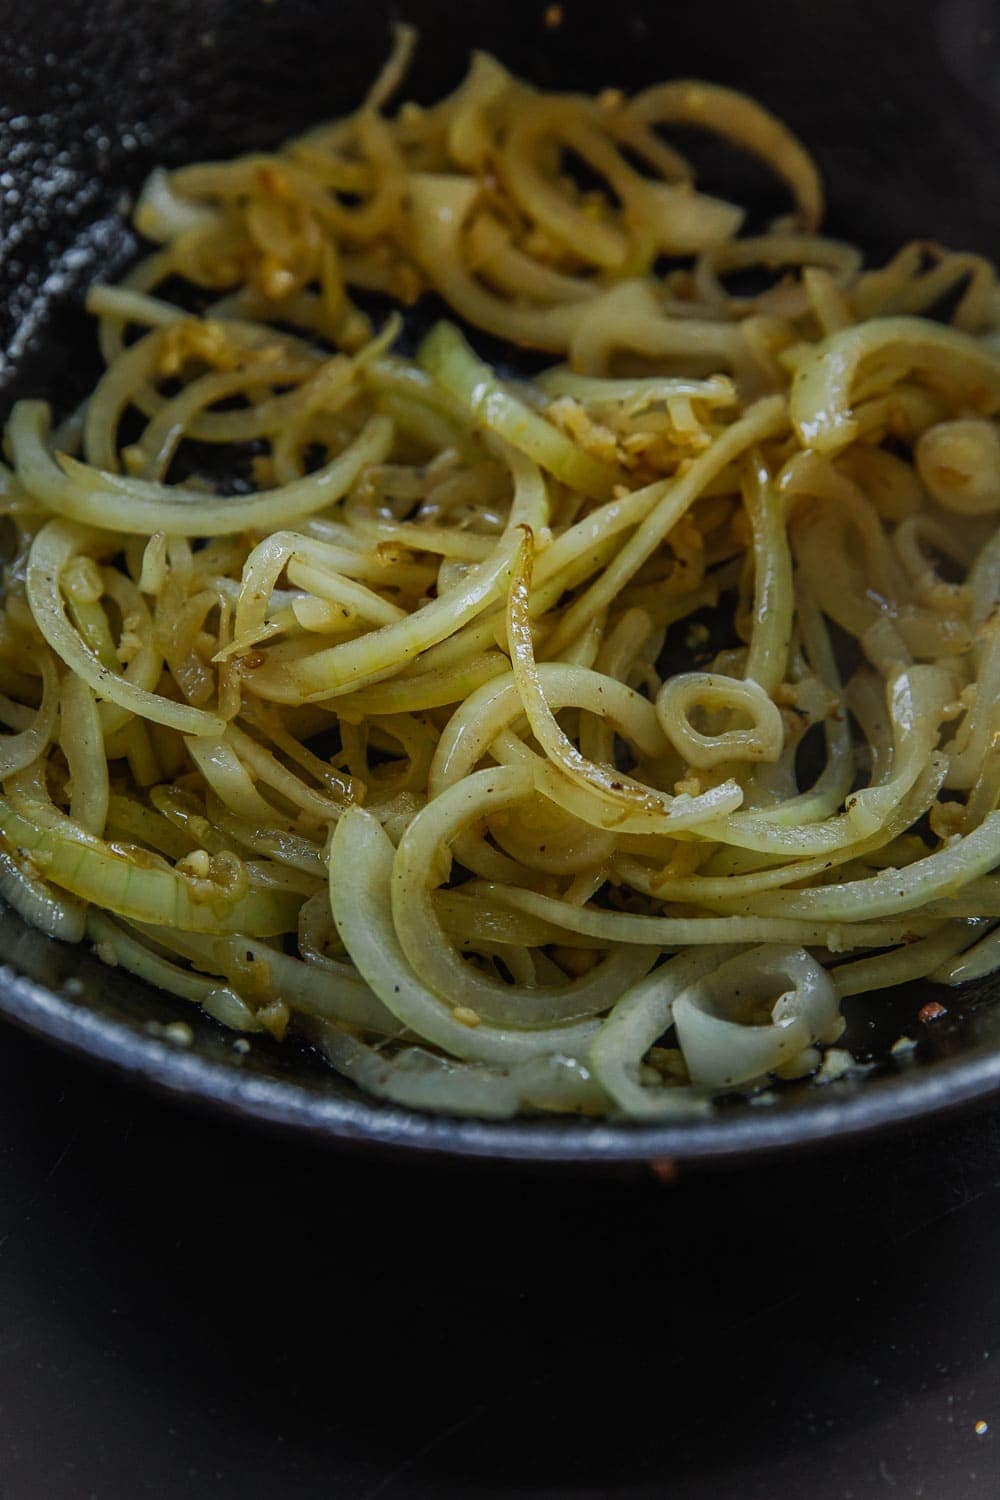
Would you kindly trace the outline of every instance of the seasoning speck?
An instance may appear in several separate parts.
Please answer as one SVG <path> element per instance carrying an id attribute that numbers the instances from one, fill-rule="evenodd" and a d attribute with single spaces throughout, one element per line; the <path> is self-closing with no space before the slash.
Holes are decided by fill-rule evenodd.
<path id="1" fill-rule="evenodd" d="M 918 1020 L 925 1024 L 940 1019 L 948 1014 L 947 1007 L 937 1001 L 932 1001 L 923 1005 L 918 1012 Z"/>
<path id="2" fill-rule="evenodd" d="M 834 1082 L 848 1074 L 854 1066 L 854 1059 L 852 1054 L 847 1050 L 835 1047 L 831 1047 L 826 1050 L 822 1066 L 815 1080 L 817 1084 L 824 1085 Z"/>

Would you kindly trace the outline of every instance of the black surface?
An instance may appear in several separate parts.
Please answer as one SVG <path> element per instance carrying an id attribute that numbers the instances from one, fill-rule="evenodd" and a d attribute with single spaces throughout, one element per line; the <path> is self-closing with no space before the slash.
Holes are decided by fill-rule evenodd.
<path id="1" fill-rule="evenodd" d="M 674 1182 L 488 1169 L 442 1171 L 322 1153 L 157 1104 L 3 1026 L 0 1049 L 0 1488 L 4 1500 L 188 1500 L 437 1500 L 663 1498 L 674 1500 L 978 1500 L 1000 1489 L 1000 1114 L 971 1116 L 855 1152 Z"/>

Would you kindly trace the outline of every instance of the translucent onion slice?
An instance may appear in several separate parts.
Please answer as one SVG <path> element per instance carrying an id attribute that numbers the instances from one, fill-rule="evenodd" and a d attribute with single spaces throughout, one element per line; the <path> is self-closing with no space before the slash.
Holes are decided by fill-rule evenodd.
<path id="1" fill-rule="evenodd" d="M 146 238 L 160 244 L 167 244 L 181 235 L 211 227 L 218 217 L 217 211 L 180 196 L 172 186 L 169 174 L 162 168 L 157 167 L 151 172 L 142 188 L 134 212 L 134 222 L 139 232 Z"/>
<path id="2" fill-rule="evenodd" d="M 282 822 L 282 818 L 257 790 L 249 773 L 229 740 L 207 736 L 191 736 L 186 739 L 187 751 L 195 765 L 225 807 L 240 816 L 266 828 Z"/>
<path id="3" fill-rule="evenodd" d="M 221 536 L 251 530 L 270 531 L 302 519 L 342 498 L 366 466 L 384 461 L 390 449 L 393 432 L 391 420 L 381 415 L 372 416 L 350 447 L 314 473 L 275 489 L 251 496 L 215 497 L 178 485 L 166 485 L 97 470 L 64 455 L 57 461 L 46 448 L 50 418 L 47 404 L 33 401 L 16 404 L 8 428 L 18 481 L 27 492 L 67 519 L 107 530 L 147 536 L 160 530 L 170 536 Z"/>
<path id="4" fill-rule="evenodd" d="M 552 399 L 567 395 L 591 410 L 606 411 L 616 414 L 622 410 L 634 415 L 677 397 L 685 397 L 704 402 L 712 409 L 733 406 L 738 398 L 735 386 L 728 377 L 720 375 L 699 379 L 677 376 L 656 376 L 625 378 L 603 378 L 578 374 L 567 366 L 559 365 L 543 372 L 534 382 Z"/>
<path id="5" fill-rule="evenodd" d="M 996 928 L 974 945 L 960 955 L 942 963 L 930 976 L 933 980 L 951 986 L 956 986 L 986 977 L 994 972 L 1000 964 L 1000 929 Z"/>
<path id="6" fill-rule="evenodd" d="M 892 384 L 914 376 L 939 386 L 954 407 L 969 406 L 986 415 L 1000 410 L 1000 358 L 979 338 L 916 316 L 875 318 L 833 334 L 809 348 L 796 371 L 790 397 L 790 415 L 802 445 L 823 453 L 836 453 L 858 437 L 859 429 L 852 405 L 854 390 L 865 370 L 876 369 L 883 378 L 891 371 Z"/>
<path id="7" fill-rule="evenodd" d="M 609 607 L 714 479 L 754 445 L 774 437 L 786 429 L 788 420 L 786 401 L 780 397 L 771 397 L 755 403 L 680 474 L 654 483 L 621 502 L 621 510 L 632 517 L 630 502 L 645 497 L 634 533 L 606 565 L 593 583 L 563 611 L 558 625 L 546 645 L 547 655 L 558 655 L 593 618 Z M 553 551 L 566 543 L 569 532 L 553 543 Z M 587 531 L 587 521 L 578 524 L 582 533 Z"/>
<path id="8" fill-rule="evenodd" d="M 28 857 L 19 850 L 16 854 L 0 845 L 0 896 L 29 924 L 51 937 L 70 943 L 78 943 L 84 938 L 86 919 L 86 902 L 52 888 L 41 876 Z"/>
<path id="9" fill-rule="evenodd" d="M 633 942 L 672 951 L 690 945 L 715 945 L 728 943 L 787 943 L 826 947 L 837 952 L 853 948 L 879 948 L 907 942 L 938 925 L 940 918 L 921 919 L 920 913 L 903 914 L 898 920 L 843 922 L 822 918 L 790 918 L 758 915 L 692 916 L 679 917 L 647 916 L 586 905 L 581 906 L 527 889 L 484 882 L 481 888 L 496 904 L 528 913 L 568 932 L 610 943 Z"/>
<path id="10" fill-rule="evenodd" d="M 648 1087 L 640 1081 L 640 1068 L 648 1050 L 672 1026 L 674 1000 L 694 982 L 708 974 L 738 950 L 727 946 L 705 950 L 695 949 L 669 960 L 637 983 L 616 1004 L 591 1043 L 590 1061 L 595 1076 L 622 1112 L 631 1117 L 645 1119 L 708 1113 L 711 1108 L 710 1099 L 701 1091 L 682 1086 Z"/>
<path id="11" fill-rule="evenodd" d="M 756 305 L 787 316 L 797 316 L 808 308 L 808 292 L 804 282 L 807 270 L 822 268 L 837 291 L 855 280 L 863 262 L 861 252 L 852 245 L 819 237 L 773 233 L 736 240 L 708 250 L 699 257 L 695 270 L 695 286 L 701 300 L 718 306 L 722 313 Z M 796 285 L 779 284 L 755 296 L 745 297 L 731 296 L 721 279 L 726 273 L 760 265 L 772 271 L 796 266 L 802 272 L 803 282 Z"/>
<path id="12" fill-rule="evenodd" d="M 341 644 L 286 662 L 273 650 L 264 666 L 254 672 L 253 687 L 260 696 L 279 702 L 322 701 L 395 675 L 407 662 L 460 629 L 498 599 L 509 578 L 517 554 L 523 525 L 539 531 L 547 522 L 549 509 L 547 491 L 536 467 L 512 449 L 506 453 L 515 475 L 515 492 L 506 527 L 490 557 L 469 570 L 462 582 L 400 621 Z"/>
<path id="13" fill-rule="evenodd" d="M 539 306 L 496 295 L 479 283 L 466 267 L 461 240 L 462 228 L 481 190 L 478 183 L 458 174 L 413 172 L 408 176 L 413 254 L 432 285 L 452 308 L 469 323 L 524 346 L 559 352 L 566 351 L 579 315 L 579 303 Z"/>
<path id="14" fill-rule="evenodd" d="M 842 922 L 891 918 L 920 908 L 937 899 L 952 897 L 966 884 L 1000 866 L 1000 812 L 992 812 L 973 832 L 901 869 L 887 869 L 869 878 L 806 890 L 749 896 L 740 902 L 740 913 Z"/>
<path id="15" fill-rule="evenodd" d="M 481 685 L 509 672 L 508 659 L 500 651 L 488 651 L 472 655 L 450 670 L 443 669 L 414 672 L 337 699 L 337 712 L 341 720 L 359 723 L 366 715 L 377 714 L 413 713 L 456 703 L 464 703 Z"/>
<path id="16" fill-rule="evenodd" d="M 626 883 L 661 900 L 712 907 L 720 902 L 725 908 L 745 894 L 754 894 L 812 880 L 839 865 L 875 852 L 902 835 L 929 810 L 941 788 L 944 772 L 943 758 L 939 757 L 937 770 L 926 768 L 912 789 L 870 837 L 830 849 L 818 855 L 768 867 L 751 855 L 753 867 L 743 874 L 731 869 L 724 874 L 713 872 L 711 863 L 705 867 L 708 873 L 672 878 L 666 877 L 661 870 L 639 865 L 637 860 L 620 855 L 613 864 Z"/>
<path id="17" fill-rule="evenodd" d="M 171 870 L 150 866 L 98 840 L 73 839 L 52 829 L 37 827 L 15 811 L 6 800 L 0 798 L 0 833 L 14 849 L 23 850 L 53 884 L 120 916 L 170 928 L 200 932 L 244 932 L 264 937 L 294 929 L 301 896 L 290 892 L 252 890 L 236 900 L 227 900 L 222 893 L 210 903 L 197 902 L 185 877 Z"/>
<path id="18" fill-rule="evenodd" d="M 416 1047 L 407 1047 L 389 1057 L 339 1028 L 328 1023 L 306 1024 L 306 1033 L 335 1069 L 372 1095 L 411 1108 L 431 1109 L 453 1115 L 506 1120 L 519 1112 L 521 1101 L 516 1084 L 505 1074 L 479 1064 L 456 1062 Z"/>
<path id="19" fill-rule="evenodd" d="M 392 1035 L 400 1030 L 395 1016 L 378 1000 L 361 977 L 347 963 L 303 961 L 242 932 L 232 937 L 175 931 L 166 936 L 157 927 L 136 923 L 138 930 L 159 943 L 165 943 L 206 973 L 224 975 L 230 984 L 237 986 L 253 971 L 253 982 L 264 999 L 281 999 L 296 1013 L 322 1019 L 338 1021 L 377 1035 Z"/>
<path id="20" fill-rule="evenodd" d="M 60 745 L 67 761 L 71 779 L 70 816 L 90 833 L 99 836 L 103 835 L 109 807 L 109 783 L 108 764 L 99 713 L 92 690 L 82 679 L 68 674 L 62 684 L 60 696 Z"/>
<path id="21" fill-rule="evenodd" d="M 553 984 L 505 985 L 471 967 L 448 941 L 438 921 L 431 890 L 445 881 L 450 873 L 452 842 L 470 823 L 493 810 L 495 816 L 533 798 L 532 780 L 518 769 L 491 768 L 464 778 L 431 801 L 414 818 L 399 841 L 392 872 L 392 918 L 401 948 L 417 976 L 444 1000 L 460 995 L 463 1005 L 484 1020 L 528 1028 L 579 1019 L 605 1010 L 619 992 L 652 965 L 656 955 L 653 948 L 613 951 L 578 978 Z M 473 944 L 479 931 L 475 922 L 468 935 Z"/>
<path id="22" fill-rule="evenodd" d="M 573 1113 L 605 1113 L 608 1098 L 583 1063 L 556 1055 L 541 1056 L 515 1065 L 505 1071 L 475 1063 L 460 1063 L 416 1047 L 405 1047 L 390 1058 L 337 1027 L 322 1023 L 306 1023 L 306 1033 L 337 1071 L 352 1079 L 368 1092 L 406 1106 L 482 1118 L 510 1118 L 523 1109 L 533 1107 Z"/>
<path id="23" fill-rule="evenodd" d="M 573 706 L 606 720 L 618 734 L 637 747 L 642 754 L 652 757 L 662 755 L 666 747 L 653 704 L 624 683 L 588 668 L 553 662 L 536 665 L 536 673 L 550 710 L 556 711 Z M 470 773 L 490 748 L 500 731 L 514 723 L 525 711 L 515 676 L 508 669 L 503 677 L 493 679 L 468 696 L 451 717 L 440 735 L 427 781 L 432 797 Z"/>
<path id="24" fill-rule="evenodd" d="M 48 652 L 43 647 L 39 657 L 43 685 L 40 705 L 25 728 L 14 734 L 0 734 L 0 779 L 27 768 L 43 754 L 52 738 L 59 709 L 59 683 L 54 664 Z"/>
<path id="25" fill-rule="evenodd" d="M 838 965 L 831 970 L 831 978 L 838 996 L 844 998 L 925 978 L 929 974 L 934 978 L 960 954 L 970 949 L 976 938 L 989 929 L 988 920 L 960 920 L 944 924 L 941 930 L 887 954 L 880 954 Z"/>
<path id="26" fill-rule="evenodd" d="M 338 932 L 355 966 L 387 1008 L 416 1035 L 460 1059 L 507 1066 L 540 1055 L 556 1053 L 584 1060 L 597 1024 L 591 1021 L 531 1030 L 466 1024 L 415 976 L 404 955 L 392 921 L 391 885 L 394 848 L 376 819 L 359 808 L 351 808 L 340 819 L 330 849 L 330 901 Z"/>
<path id="27" fill-rule="evenodd" d="M 678 124 L 708 130 L 732 142 L 738 149 L 751 152 L 769 165 L 788 184 L 796 203 L 801 227 L 810 233 L 816 231 L 823 214 L 823 195 L 821 179 L 810 154 L 786 126 L 759 103 L 728 87 L 697 80 L 679 80 L 652 86 L 635 96 L 624 109 L 625 118 L 636 119 L 646 124 Z"/>
<path id="28" fill-rule="evenodd" d="M 126 676 L 105 666 L 68 622 L 60 588 L 60 578 L 64 567 L 77 553 L 91 548 L 106 546 L 107 538 L 66 521 L 52 520 L 45 525 L 33 540 L 26 570 L 27 595 L 34 620 L 45 639 L 61 660 L 87 683 L 99 699 L 103 699 L 132 714 L 190 734 L 221 735 L 225 727 L 224 721 L 205 711 L 165 698 L 135 685 Z"/>
<path id="29" fill-rule="evenodd" d="M 527 297 L 542 304 L 578 303 L 600 293 L 600 284 L 586 277 L 569 275 L 534 259 L 517 248 L 513 242 L 510 230 L 488 211 L 473 219 L 468 236 L 468 249 L 471 263 L 501 292 L 515 298 Z"/>
<path id="30" fill-rule="evenodd" d="M 717 673 L 691 672 L 676 674 L 664 682 L 656 701 L 656 711 L 665 735 L 689 765 L 704 769 L 731 762 L 777 761 L 783 748 L 784 730 L 779 711 L 758 682 L 749 677 L 744 682 Z M 751 728 L 729 729 L 707 736 L 691 724 L 691 711 L 698 705 L 720 712 L 745 715 L 751 719 Z"/>
<path id="31" fill-rule="evenodd" d="M 113 318 L 123 326 L 130 322 L 146 328 L 164 327 L 184 321 L 190 315 L 181 308 L 171 303 L 123 285 L 118 286 L 94 282 L 88 290 L 86 300 L 87 312 L 97 317 Z"/>
<path id="32" fill-rule="evenodd" d="M 665 832 L 669 831 L 669 821 L 675 810 L 684 814 L 687 826 L 691 826 L 691 814 L 700 799 L 682 798 L 679 807 L 677 798 L 640 783 L 614 767 L 598 765 L 584 757 L 560 727 L 548 704 L 534 658 L 529 603 L 534 544 L 529 534 L 523 542 L 511 584 L 508 602 L 508 633 L 515 684 L 533 734 L 546 755 L 569 780 L 598 797 L 613 815 L 617 811 L 620 821 L 631 813 L 663 818 Z M 736 809 L 742 800 L 742 790 L 734 781 L 714 790 L 715 795 L 704 799 L 705 819 Z"/>
<path id="33" fill-rule="evenodd" d="M 609 500 L 616 484 L 625 482 L 626 473 L 587 454 L 549 421 L 532 410 L 503 385 L 491 367 L 477 358 L 455 326 L 441 322 L 426 336 L 418 352 L 418 361 L 447 393 L 460 403 L 473 422 L 489 429 L 570 487 L 596 500 Z"/>
<path id="34" fill-rule="evenodd" d="M 733 958 L 696 980 L 673 1001 L 673 1017 L 678 1039 L 692 1082 L 715 1093 L 756 1079 L 792 1062 L 806 1047 L 817 1041 L 835 1042 L 844 1028 L 833 986 L 824 969 L 802 948 L 765 946 Z M 755 1024 L 748 1016 L 749 1008 L 770 1000 L 778 986 L 779 993 L 770 1009 L 770 1024 Z"/>
<path id="35" fill-rule="evenodd" d="M 794 624 L 795 600 L 785 501 L 763 466 L 758 466 L 744 484 L 744 498 L 753 533 L 754 573 L 753 626 L 746 665 L 746 678 L 755 682 L 768 694 L 773 694 L 784 679 Z"/>
<path id="36" fill-rule="evenodd" d="M 95 944 L 98 955 L 105 962 L 113 962 L 160 990 L 200 1004 L 223 1024 L 234 1030 L 257 1032 L 263 1029 L 253 1011 L 235 991 L 218 981 L 175 964 L 128 932 L 104 913 L 91 909 L 86 922 L 87 935 Z"/>
<path id="37" fill-rule="evenodd" d="M 784 826 L 767 813 L 739 810 L 729 819 L 706 826 L 705 834 L 724 844 L 788 858 L 814 856 L 842 848 L 874 834 L 912 789 L 940 786 L 949 774 L 948 758 L 935 749 L 945 700 L 939 690 L 941 675 L 936 667 L 922 664 L 899 676 L 889 692 L 893 740 L 883 779 L 847 797 L 846 811 L 816 822 Z"/>

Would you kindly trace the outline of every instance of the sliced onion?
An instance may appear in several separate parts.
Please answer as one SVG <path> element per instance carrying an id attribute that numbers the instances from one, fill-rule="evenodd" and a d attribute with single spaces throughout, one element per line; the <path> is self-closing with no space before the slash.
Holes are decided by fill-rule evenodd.
<path id="1" fill-rule="evenodd" d="M 597 500 L 610 500 L 615 485 L 624 481 L 626 474 L 586 453 L 543 417 L 539 416 L 503 386 L 490 366 L 477 358 L 455 326 L 441 322 L 426 336 L 417 355 L 421 364 L 447 393 L 460 403 L 473 421 L 498 435 L 564 483 Z"/>
<path id="2" fill-rule="evenodd" d="M 27 768 L 42 755 L 51 741 L 59 708 L 59 682 L 51 656 L 43 647 L 40 654 L 40 667 L 42 678 L 42 698 L 39 708 L 25 728 L 14 734 L 0 734 L 0 780 Z"/>
<path id="3" fill-rule="evenodd" d="M 749 1082 L 793 1062 L 797 1055 L 816 1041 L 836 1041 L 843 1027 L 832 982 L 824 969 L 801 948 L 765 946 L 737 956 L 692 982 L 673 1002 L 673 1015 L 678 1041 L 693 1083 L 716 1093 Z M 770 1024 L 753 1024 L 742 1018 L 749 1007 L 771 999 L 777 986 L 780 992 L 770 1010 Z"/>
<path id="4" fill-rule="evenodd" d="M 34 826 L 0 798 L 0 832 L 11 847 L 24 852 L 44 871 L 45 877 L 58 887 L 128 919 L 198 932 L 222 932 L 245 931 L 261 937 L 293 930 L 301 897 L 293 893 L 252 890 L 237 900 L 227 900 L 222 894 L 210 903 L 196 902 L 184 877 L 167 868 L 151 867 L 95 839 L 72 839 L 53 830 Z"/>
<path id="5" fill-rule="evenodd" d="M 700 802 L 706 819 L 739 806 L 743 793 L 734 781 L 714 790 L 714 794 L 703 799 L 677 798 L 642 784 L 614 767 L 599 766 L 582 755 L 560 727 L 547 702 L 535 661 L 530 619 L 529 599 L 533 554 L 531 535 L 523 541 L 508 598 L 508 633 L 515 684 L 533 733 L 546 755 L 563 774 L 618 815 L 619 823 L 630 813 L 661 818 L 666 833 L 674 811 L 685 816 L 686 825 L 690 827 Z"/>
<path id="6" fill-rule="evenodd" d="M 27 595 L 36 624 L 56 654 L 91 687 L 96 696 L 142 718 L 170 726 L 183 733 L 220 735 L 225 727 L 224 721 L 207 712 L 166 698 L 138 687 L 125 676 L 106 667 L 72 627 L 67 619 L 60 589 L 60 576 L 67 562 L 78 552 L 98 542 L 95 534 L 66 521 L 55 520 L 47 523 L 36 536 L 29 555 L 26 576 Z"/>
<path id="7" fill-rule="evenodd" d="M 672 1026 L 674 1001 L 691 984 L 711 972 L 737 950 L 728 946 L 684 953 L 659 966 L 629 990 L 616 1004 L 591 1043 L 590 1060 L 596 1077 L 623 1113 L 634 1118 L 657 1118 L 709 1112 L 711 1103 L 703 1092 L 682 1086 L 651 1088 L 640 1082 L 640 1066 L 650 1047 Z"/>
<path id="8" fill-rule="evenodd" d="M 252 1010 L 236 992 L 215 980 L 174 964 L 125 930 L 104 913 L 91 909 L 87 917 L 87 934 L 95 944 L 98 955 L 106 962 L 112 961 L 160 990 L 200 1004 L 231 1029 L 255 1032 L 263 1029 Z"/>
<path id="9" fill-rule="evenodd" d="M 51 937 L 70 943 L 82 942 L 86 921 L 86 902 L 54 889 L 43 880 L 27 856 L 18 851 L 17 856 L 0 845 L 0 895 L 26 922 Z"/>
<path id="10" fill-rule="evenodd" d="M 915 375 L 941 386 L 950 403 L 957 407 L 968 405 L 987 415 L 1000 409 L 1000 359 L 978 338 L 918 317 L 902 316 L 872 319 L 833 334 L 810 348 L 795 373 L 790 400 L 791 418 L 802 444 L 822 453 L 837 453 L 859 434 L 852 403 L 856 385 L 865 370 L 892 371 L 893 384 Z"/>
<path id="11" fill-rule="evenodd" d="M 126 477 L 99 470 L 63 455 L 57 463 L 46 447 L 50 416 L 46 404 L 38 402 L 18 402 L 8 428 L 19 482 L 27 492 L 63 517 L 87 525 L 128 534 L 150 535 L 160 530 L 169 536 L 223 536 L 250 530 L 270 531 L 294 523 L 340 500 L 368 464 L 381 463 L 389 452 L 393 433 L 392 421 L 381 415 L 372 416 L 350 447 L 314 473 L 278 488 L 251 496 L 214 498 L 196 490 Z"/>
<path id="12" fill-rule="evenodd" d="M 391 882 L 394 851 L 391 842 L 376 820 L 359 808 L 349 809 L 340 820 L 330 850 L 330 903 L 340 936 L 356 967 L 386 1007 L 415 1034 L 457 1058 L 507 1066 L 538 1055 L 557 1053 L 573 1058 L 584 1058 L 597 1024 L 587 1020 L 570 1025 L 528 1030 L 490 1026 L 487 1022 L 473 1027 L 455 1018 L 450 1008 L 419 981 L 407 962 L 396 935 L 391 913 Z"/>

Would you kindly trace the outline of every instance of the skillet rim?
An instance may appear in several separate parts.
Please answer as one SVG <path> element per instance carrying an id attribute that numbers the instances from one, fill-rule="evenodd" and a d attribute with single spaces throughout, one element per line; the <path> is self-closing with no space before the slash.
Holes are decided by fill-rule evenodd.
<path id="1" fill-rule="evenodd" d="M 489 1122 L 422 1115 L 357 1095 L 323 1094 L 304 1082 L 260 1076 L 145 1034 L 123 1017 L 115 1019 L 87 1008 L 2 964 L 0 951 L 0 1017 L 168 1096 L 328 1143 L 398 1149 L 410 1154 L 547 1163 L 625 1164 L 667 1155 L 679 1161 L 739 1163 L 767 1155 L 855 1139 L 982 1098 L 1000 1090 L 1000 1054 L 981 1049 L 929 1063 L 909 1073 L 832 1086 L 814 1098 L 782 1102 L 780 1107 L 726 1110 L 707 1121 L 651 1126 L 558 1120 Z M 121 69 L 135 75 L 129 5 L 103 0 L 87 9 L 80 36 L 91 48 L 84 59 L 92 74 L 105 78 L 122 125 L 136 123 L 135 151 L 104 160 L 100 137 L 82 129 L 91 117 L 62 86 L 42 47 L 41 34 L 27 21 L 24 36 L 39 42 L 15 75 L 41 137 L 51 128 L 39 102 L 51 96 L 57 135 L 77 121 L 82 161 L 91 162 L 93 178 L 108 187 L 111 169 L 138 173 L 140 159 L 167 160 L 197 122 L 190 110 L 221 75 L 251 95 L 259 85 L 250 65 L 261 47 L 242 48 L 231 31 L 240 0 L 212 0 L 214 28 L 234 54 L 218 76 L 215 38 L 176 38 L 171 28 L 186 4 L 167 0 L 159 7 L 174 66 L 182 54 L 194 72 L 166 113 L 121 90 Z M 535 19 L 542 7 L 514 4 L 496 14 L 497 36 L 482 37 L 483 44 L 510 56 L 498 34 L 510 32 L 514 56 L 529 46 L 543 74 L 564 62 L 589 74 L 592 58 L 588 34 L 591 0 L 580 0 L 562 36 L 549 35 Z M 997 115 L 995 100 L 977 97 L 966 71 L 971 59 L 939 56 L 940 38 L 933 24 L 920 45 L 921 27 L 912 30 L 919 79 L 932 56 L 941 114 L 960 122 L 967 138 Z M 867 194 L 888 189 L 878 138 L 866 139 L 872 172 L 859 175 L 843 155 L 844 141 L 813 130 L 806 138 L 826 163 L 824 178 L 841 193 L 841 211 L 858 207 L 853 181 Z M 70 270 L 70 256 L 83 247 L 90 266 L 122 251 L 110 199 L 87 199 L 77 229 L 53 268 L 65 270 L 63 297 L 83 273 Z M 775 67 L 747 88 L 768 103 L 783 89 L 803 36 L 828 36 L 824 14 L 833 19 L 838 46 L 851 30 L 852 16 L 833 6 L 795 24 Z M 258 16 L 276 27 L 272 40 L 279 52 L 300 25 L 326 23 L 331 12 L 315 0 L 301 0 Z M 623 28 L 610 66 L 613 73 L 645 72 L 649 46 L 645 19 L 642 30 Z M 415 0 L 390 5 L 373 0 L 363 29 L 367 38 L 383 34 L 390 11 L 422 22 L 439 7 Z M 741 78 L 745 59 L 732 45 L 720 60 L 711 26 L 713 75 L 730 82 L 735 59 Z M 920 96 L 901 84 L 890 95 L 889 135 Z M 884 96 L 880 75 L 855 78 L 854 107 Z M 95 46 L 115 18 L 122 22 L 113 58 Z M 909 206 L 898 191 L 882 209 L 886 225 Z M 46 299 L 54 290 L 47 281 L 38 288 L 32 309 L 47 323 Z M 59 27 L 45 27 L 44 48 L 60 49 Z M 875 22 L 891 15 L 891 0 L 875 0 Z M 937 16 L 937 0 L 917 8 L 927 21 Z M 872 7 L 855 7 L 866 31 L 872 22 Z M 638 26 L 646 7 L 631 3 L 626 9 Z M 105 125 L 111 117 L 103 103 L 95 111 Z M 160 80 L 167 92 L 174 86 L 172 73 Z M 794 3 L 779 13 L 795 19 Z M 233 109 L 226 94 L 221 114 Z M 165 133 L 179 127 L 178 141 Z"/>
<path id="2" fill-rule="evenodd" d="M 73 1000 L 4 964 L 0 969 L 0 1015 L 22 1029 L 172 1100 L 328 1146 L 367 1147 L 418 1156 L 557 1166 L 730 1165 L 851 1142 L 984 1099 L 1000 1091 L 1000 1048 L 981 1047 L 971 1054 L 942 1059 L 901 1074 L 864 1080 L 845 1095 L 841 1084 L 774 1107 L 741 1106 L 704 1119 L 637 1125 L 626 1122 L 537 1118 L 494 1121 L 427 1114 L 371 1099 L 358 1090 L 349 1095 L 323 1092 L 321 1086 L 254 1073 L 140 1031 Z"/>

